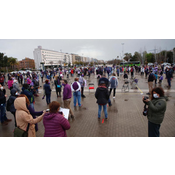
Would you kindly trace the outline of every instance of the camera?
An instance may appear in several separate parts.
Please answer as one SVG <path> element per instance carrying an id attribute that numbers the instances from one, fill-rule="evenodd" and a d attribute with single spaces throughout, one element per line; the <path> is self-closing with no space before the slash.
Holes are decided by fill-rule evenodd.
<path id="1" fill-rule="evenodd" d="M 145 95 L 143 100 L 145 101 L 146 100 L 150 98 L 146 96 Z"/>

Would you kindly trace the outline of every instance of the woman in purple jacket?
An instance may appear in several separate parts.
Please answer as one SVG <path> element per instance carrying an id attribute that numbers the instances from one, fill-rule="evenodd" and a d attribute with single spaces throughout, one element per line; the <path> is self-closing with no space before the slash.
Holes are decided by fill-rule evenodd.
<path id="1" fill-rule="evenodd" d="M 59 112 L 60 106 L 60 104 L 58 102 L 54 101 L 50 103 L 49 106 L 50 111 L 44 115 L 43 122 L 45 129 L 44 137 L 67 137 L 66 133 L 67 132 L 65 131 L 70 129 L 70 125 L 67 119 L 65 118 L 64 118 L 63 114 Z"/>

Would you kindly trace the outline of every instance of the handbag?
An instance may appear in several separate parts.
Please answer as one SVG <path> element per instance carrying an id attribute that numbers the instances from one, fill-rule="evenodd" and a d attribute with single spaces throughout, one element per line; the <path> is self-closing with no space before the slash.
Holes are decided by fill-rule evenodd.
<path id="1" fill-rule="evenodd" d="M 27 130 L 25 131 L 21 129 L 18 127 L 15 128 L 14 133 L 14 137 L 28 137 L 28 132 L 30 124 L 28 122 Z"/>
<path id="2" fill-rule="evenodd" d="M 57 88 L 61 88 L 61 86 L 59 85 L 57 85 Z"/>

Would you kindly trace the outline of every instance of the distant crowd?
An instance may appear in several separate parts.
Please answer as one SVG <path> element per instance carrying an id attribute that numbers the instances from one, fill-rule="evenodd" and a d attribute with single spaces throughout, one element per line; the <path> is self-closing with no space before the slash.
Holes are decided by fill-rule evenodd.
<path id="1" fill-rule="evenodd" d="M 153 110 L 151 100 L 155 101 L 156 99 L 163 98 L 162 94 L 164 95 L 161 85 L 164 78 L 167 80 L 167 87 L 171 89 L 171 82 L 175 71 L 175 67 L 165 67 L 160 65 L 152 66 L 142 65 L 144 66 L 135 66 L 129 67 L 117 66 L 109 67 L 103 66 L 99 67 L 59 68 L 53 70 L 49 70 L 23 73 L 19 72 L 4 74 L 0 74 L 0 120 L 3 127 L 13 120 L 7 118 L 6 111 L 13 113 L 14 119 L 15 131 L 20 129 L 25 132 L 27 131 L 29 137 L 37 136 L 35 135 L 38 130 L 38 125 L 37 123 L 43 120 L 45 131 L 44 136 L 49 137 L 66 136 L 66 130 L 70 129 L 69 120 L 75 118 L 73 111 L 70 106 L 72 97 L 75 109 L 78 101 L 78 106 L 82 108 L 81 98 L 87 98 L 84 94 L 84 90 L 87 85 L 86 77 L 90 78 L 93 74 L 98 80 L 98 88 L 96 89 L 95 96 L 98 106 L 98 119 L 101 120 L 101 112 L 103 107 L 105 115 L 105 119 L 108 120 L 107 105 L 112 106 L 110 97 L 113 90 L 113 99 L 115 99 L 116 91 L 119 83 L 117 78 L 128 79 L 130 74 L 132 80 L 133 78 L 136 83 L 135 74 L 145 77 L 148 81 L 149 92 L 146 94 L 150 95 L 150 101 L 145 101 L 145 103 L 149 105 L 149 111 Z M 43 87 L 43 92 L 42 99 L 46 98 L 46 102 L 49 107 L 49 111 L 35 111 L 35 98 L 39 97 L 39 93 L 38 88 Z M 52 91 L 51 82 L 55 88 L 57 98 L 63 97 L 64 108 L 69 109 L 70 113 L 68 120 L 64 117 L 64 114 L 60 112 L 60 103 L 51 100 L 51 95 Z M 74 77 L 74 81 L 70 85 L 68 82 L 69 77 Z M 160 84 L 157 89 L 153 88 L 153 82 Z M 11 95 L 7 99 L 6 90 L 9 89 Z M 155 128 L 149 122 L 150 127 L 153 127 L 150 131 L 152 136 L 152 133 Z M 160 125 L 160 123 L 155 123 L 151 120 L 150 122 Z M 154 98 L 155 94 L 157 94 L 158 98 Z M 159 133 L 155 135 L 154 136 L 159 136 Z"/>

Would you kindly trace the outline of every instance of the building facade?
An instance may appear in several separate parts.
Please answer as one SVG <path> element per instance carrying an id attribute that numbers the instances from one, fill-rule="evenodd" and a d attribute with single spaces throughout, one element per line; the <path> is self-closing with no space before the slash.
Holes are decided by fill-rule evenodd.
<path id="1" fill-rule="evenodd" d="M 36 68 L 37 69 L 43 69 L 43 67 L 50 66 L 57 66 L 59 65 L 64 66 L 66 63 L 66 65 L 70 63 L 72 66 L 72 55 L 67 53 L 60 52 L 46 49 L 44 49 L 40 46 L 37 47 L 39 48 L 36 48 L 33 52 Z"/>
<path id="2" fill-rule="evenodd" d="M 26 58 L 18 62 L 18 64 L 13 67 L 16 69 L 20 69 L 18 70 L 23 69 L 35 69 L 35 64 L 34 60 L 26 57 Z"/>

